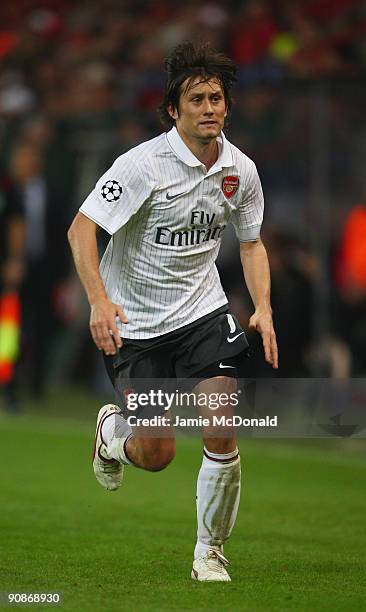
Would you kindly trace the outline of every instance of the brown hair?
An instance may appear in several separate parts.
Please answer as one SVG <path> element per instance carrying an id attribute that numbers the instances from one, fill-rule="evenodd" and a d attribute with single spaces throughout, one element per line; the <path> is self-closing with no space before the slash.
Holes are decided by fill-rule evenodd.
<path id="1" fill-rule="evenodd" d="M 199 44 L 196 45 L 189 41 L 186 41 L 175 48 L 165 60 L 165 69 L 167 73 L 167 80 L 165 86 L 163 101 L 158 108 L 160 119 L 164 126 L 169 129 L 176 123 L 166 109 L 170 106 L 175 110 L 179 110 L 179 102 L 182 84 L 188 79 L 187 88 L 198 76 L 206 81 L 215 77 L 221 84 L 228 112 L 229 113 L 232 106 L 231 88 L 236 80 L 236 67 L 233 61 L 221 53 L 212 48 L 209 43 Z"/>

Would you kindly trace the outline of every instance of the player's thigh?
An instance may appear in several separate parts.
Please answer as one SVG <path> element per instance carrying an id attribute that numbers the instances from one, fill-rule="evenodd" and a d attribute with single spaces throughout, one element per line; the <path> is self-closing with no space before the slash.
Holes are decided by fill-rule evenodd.
<path id="1" fill-rule="evenodd" d="M 194 394 L 201 399 L 198 403 L 200 413 L 207 423 L 202 428 L 202 432 L 204 443 L 207 449 L 212 452 L 225 453 L 235 450 L 236 446 L 236 440 L 235 429 L 232 424 L 232 420 L 236 403 L 237 395 L 237 379 L 232 377 L 216 376 L 199 382 L 194 389 Z"/>
<path id="2" fill-rule="evenodd" d="M 117 403 L 122 409 L 124 415 L 132 429 L 134 449 L 141 462 L 153 465 L 166 465 L 174 458 L 176 449 L 174 428 L 172 424 L 172 416 L 170 412 L 156 403 L 156 394 L 151 405 L 148 400 L 151 391 L 157 392 L 163 384 L 156 377 L 156 372 L 159 372 L 158 363 L 155 351 L 146 351 L 140 357 L 134 346 L 128 348 L 122 361 L 106 357 L 105 362 L 107 370 L 115 389 Z M 143 406 L 138 402 L 144 397 Z M 169 374 L 168 370 L 164 374 Z"/>

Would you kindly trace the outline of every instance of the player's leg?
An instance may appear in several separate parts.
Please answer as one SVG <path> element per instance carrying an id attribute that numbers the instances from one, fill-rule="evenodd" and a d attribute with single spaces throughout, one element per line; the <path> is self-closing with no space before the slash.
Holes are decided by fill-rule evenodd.
<path id="1" fill-rule="evenodd" d="M 233 528 L 237 515 L 240 497 L 241 475 L 240 461 L 234 429 L 229 426 L 224 425 L 219 428 L 213 424 L 213 415 L 227 419 L 233 416 L 233 406 L 220 406 L 213 411 L 208 404 L 200 409 L 203 417 L 210 421 L 210 425 L 204 428 L 203 433 L 204 448 L 203 453 L 203 458 L 197 481 L 197 542 L 195 547 L 192 577 L 199 580 L 229 581 L 230 578 L 225 568 L 228 563 L 227 559 L 223 556 L 223 545 L 229 537 Z M 214 377 L 201 382 L 195 389 L 196 393 L 204 394 L 209 398 L 212 393 L 216 397 L 223 393 L 226 397 L 236 392 L 237 382 L 235 378 L 225 377 Z"/>
<path id="2" fill-rule="evenodd" d="M 240 495 L 240 460 L 232 427 L 221 426 L 220 430 L 211 426 L 204 430 L 204 453 L 197 483 L 197 509 L 198 533 L 192 577 L 201 580 L 217 580 L 226 581 L 231 580 L 225 569 L 227 562 L 222 554 L 224 542 L 228 539 L 236 519 Z M 175 360 L 177 372 L 181 378 L 198 379 L 202 381 L 195 390 L 206 395 L 224 393 L 229 395 L 237 390 L 238 366 L 249 348 L 244 332 L 236 318 L 228 312 L 217 311 L 204 317 L 192 328 L 182 333 L 179 344 L 180 349 Z M 201 409 L 202 416 L 212 419 L 213 415 L 231 417 L 233 413 L 232 406 L 224 405 L 224 400 L 215 413 L 207 406 Z"/>
<path id="3" fill-rule="evenodd" d="M 117 405 L 111 404 L 102 407 L 98 415 L 93 457 L 93 466 L 96 478 L 103 487 L 110 490 L 116 490 L 122 482 L 124 465 L 132 465 L 150 471 L 158 471 L 163 469 L 171 462 L 175 455 L 175 441 L 174 430 L 170 423 L 169 414 L 164 412 L 165 420 L 164 426 L 155 427 L 144 426 L 130 427 L 127 408 L 129 394 L 138 390 L 145 391 L 149 384 L 143 377 L 148 373 L 151 381 L 155 379 L 154 373 L 162 369 L 162 362 L 157 359 L 155 350 L 147 351 L 145 345 L 142 357 L 136 347 L 123 348 L 126 360 L 116 365 L 114 359 L 109 357 L 104 358 L 107 371 L 116 392 L 119 404 L 125 406 L 124 414 Z M 148 419 L 157 415 L 157 409 L 147 409 L 140 416 Z M 131 378 L 133 379 L 134 389 L 131 389 Z M 129 416 L 136 414 L 132 412 Z"/>
<path id="4" fill-rule="evenodd" d="M 128 427 L 128 434 L 124 435 L 123 428 L 127 421 L 120 413 L 115 417 L 116 425 L 109 433 L 110 438 L 109 451 L 112 457 L 125 464 L 129 464 L 150 471 L 159 471 L 165 468 L 174 458 L 176 449 L 174 431 L 173 427 L 167 424 L 160 428 L 155 426 L 151 427 L 145 426 Z M 170 418 L 169 413 L 166 416 L 166 423 Z M 118 435 L 120 430 L 123 435 Z"/>
<path id="5" fill-rule="evenodd" d="M 157 427 L 131 428 L 127 420 L 122 414 L 118 406 L 110 404 L 101 408 L 98 415 L 93 457 L 93 466 L 95 475 L 99 483 L 108 490 L 116 490 L 122 482 L 124 465 L 132 465 L 150 471 L 159 471 L 163 469 L 171 462 L 175 455 L 175 440 L 173 428 L 165 425 L 161 438 Z"/>

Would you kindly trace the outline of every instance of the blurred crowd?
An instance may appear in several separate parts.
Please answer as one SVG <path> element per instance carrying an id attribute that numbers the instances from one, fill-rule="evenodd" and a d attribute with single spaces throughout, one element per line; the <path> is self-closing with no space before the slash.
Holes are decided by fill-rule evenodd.
<path id="1" fill-rule="evenodd" d="M 366 252 L 364 155 L 366 150 L 366 132 L 364 123 L 366 60 L 366 7 L 357 0 L 263 0 L 171 3 L 161 0 L 102 0 L 98 2 L 62 0 L 18 0 L 0 6 L 0 292 L 12 291 L 21 297 L 21 356 L 11 383 L 6 385 L 10 402 L 17 403 L 13 381 L 18 378 L 36 397 L 42 394 L 48 382 L 78 380 L 103 386 L 104 378 L 88 334 L 88 308 L 72 269 L 66 237 L 67 227 L 84 198 L 117 155 L 161 131 L 156 112 L 164 83 L 163 61 L 172 47 L 185 39 L 208 40 L 238 63 L 238 82 L 234 95 L 235 103 L 227 134 L 234 143 L 255 160 L 262 180 L 267 202 L 264 237 L 272 266 L 274 315 L 282 357 L 279 376 L 361 376 L 366 374 Z M 223 246 L 219 262 L 223 282 L 233 309 L 245 325 L 252 309 L 243 287 L 237 249 L 229 235 Z M 258 346 L 247 370 L 253 375 L 270 376 Z M 101 251 L 105 246 L 107 237 L 101 234 Z"/>

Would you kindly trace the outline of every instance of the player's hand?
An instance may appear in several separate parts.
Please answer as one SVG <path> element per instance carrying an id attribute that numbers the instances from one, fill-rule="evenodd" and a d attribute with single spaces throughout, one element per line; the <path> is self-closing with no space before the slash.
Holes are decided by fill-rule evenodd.
<path id="1" fill-rule="evenodd" d="M 272 369 L 278 369 L 278 353 L 276 337 L 273 325 L 272 314 L 270 310 L 264 310 L 262 311 L 256 311 L 249 320 L 249 328 L 254 329 L 259 332 L 262 338 L 265 357 L 266 362 L 272 365 Z"/>
<path id="2" fill-rule="evenodd" d="M 92 304 L 91 304 L 90 327 L 92 337 L 98 349 L 103 350 L 106 355 L 115 355 L 118 349 L 122 347 L 123 343 L 118 329 L 116 323 L 117 315 L 122 323 L 127 324 L 128 320 L 122 308 L 106 298 L 104 298 Z"/>

